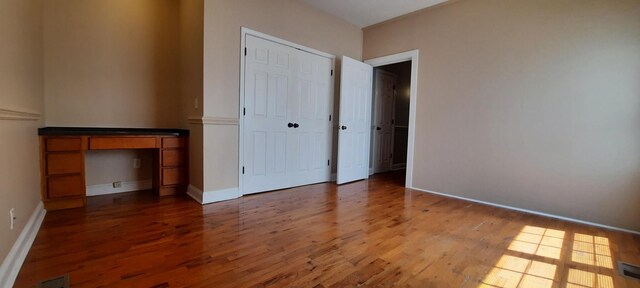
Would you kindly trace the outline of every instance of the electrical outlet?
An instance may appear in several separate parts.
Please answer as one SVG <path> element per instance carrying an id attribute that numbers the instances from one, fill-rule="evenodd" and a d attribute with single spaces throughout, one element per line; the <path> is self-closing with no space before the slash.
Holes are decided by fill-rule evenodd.
<path id="1" fill-rule="evenodd" d="M 15 212 L 14 208 L 11 208 L 9 212 L 10 220 L 10 230 L 13 230 L 14 228 L 15 221 L 16 219 Z"/>
<path id="2" fill-rule="evenodd" d="M 138 169 L 141 167 L 141 159 L 137 158 L 136 157 L 133 161 L 133 168 Z"/>
<path id="3" fill-rule="evenodd" d="M 122 184 L 121 181 L 117 181 L 112 183 L 114 189 L 115 188 L 121 188 Z"/>

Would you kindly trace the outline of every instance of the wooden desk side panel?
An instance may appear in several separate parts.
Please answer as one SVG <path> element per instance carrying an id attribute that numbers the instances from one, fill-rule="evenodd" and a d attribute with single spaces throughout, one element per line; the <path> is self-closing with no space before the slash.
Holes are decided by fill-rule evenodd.
<path id="1" fill-rule="evenodd" d="M 85 206 L 86 200 L 85 168 L 84 155 L 88 141 L 86 136 L 40 136 L 40 148 L 41 190 L 41 198 L 47 211 L 81 207 Z"/>
<path id="2" fill-rule="evenodd" d="M 188 182 L 188 137 L 163 137 L 161 140 L 161 148 L 158 155 L 158 164 L 159 170 L 157 176 L 158 181 L 157 185 L 160 196 L 180 194 L 181 193 L 186 193 Z"/>

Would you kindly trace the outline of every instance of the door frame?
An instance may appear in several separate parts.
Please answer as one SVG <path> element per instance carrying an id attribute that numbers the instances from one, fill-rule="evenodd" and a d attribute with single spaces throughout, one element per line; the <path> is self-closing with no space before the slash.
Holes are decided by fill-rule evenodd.
<path id="1" fill-rule="evenodd" d="M 416 107 L 418 87 L 418 81 L 419 49 L 404 52 L 366 60 L 364 62 L 375 68 L 376 67 L 399 63 L 400 62 L 411 61 L 412 67 L 411 66 L 410 103 L 407 146 L 406 173 L 405 187 L 413 187 L 413 181 L 414 151 L 415 137 Z"/>
<path id="2" fill-rule="evenodd" d="M 238 141 L 238 197 L 245 196 L 243 184 L 243 165 L 244 161 L 243 157 L 244 145 L 244 124 L 243 109 L 245 105 L 245 91 L 244 86 L 245 78 L 245 58 L 246 36 L 250 35 L 300 50 L 323 57 L 331 59 L 331 68 L 333 72 L 332 78 L 330 82 L 330 110 L 333 116 L 333 112 L 335 93 L 335 60 L 336 56 L 331 54 L 301 45 L 279 38 L 241 26 L 239 54 L 240 58 L 239 87 L 239 103 L 238 112 L 239 118 Z M 329 133 L 329 137 L 333 137 L 333 130 Z M 331 144 L 330 146 L 331 152 L 328 154 L 331 155 L 333 148 Z M 330 175 L 326 180 L 330 182 Z"/>

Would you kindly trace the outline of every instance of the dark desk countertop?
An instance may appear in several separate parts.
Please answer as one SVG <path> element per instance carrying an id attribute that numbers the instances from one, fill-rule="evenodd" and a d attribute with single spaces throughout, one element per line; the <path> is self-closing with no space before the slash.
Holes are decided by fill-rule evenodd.
<path id="1" fill-rule="evenodd" d="M 106 136 L 115 135 L 113 136 L 124 135 L 153 135 L 164 136 L 162 135 L 171 136 L 189 136 L 189 130 L 185 129 L 150 128 L 115 128 L 93 127 L 44 127 L 38 129 L 38 135 L 49 136 L 69 136 L 73 135 Z"/>

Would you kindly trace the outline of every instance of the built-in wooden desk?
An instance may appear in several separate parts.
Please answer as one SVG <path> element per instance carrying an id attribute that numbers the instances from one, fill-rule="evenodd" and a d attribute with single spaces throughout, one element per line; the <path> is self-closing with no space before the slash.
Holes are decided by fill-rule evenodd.
<path id="1" fill-rule="evenodd" d="M 161 196 L 185 192 L 188 182 L 187 162 L 188 158 L 188 130 L 178 129 L 111 128 L 44 127 L 37 130 L 40 137 L 42 199 L 46 210 L 55 210 L 82 207 L 86 205 L 85 162 L 85 151 L 90 150 L 147 149 L 154 149 L 153 178 L 153 188 Z"/>

